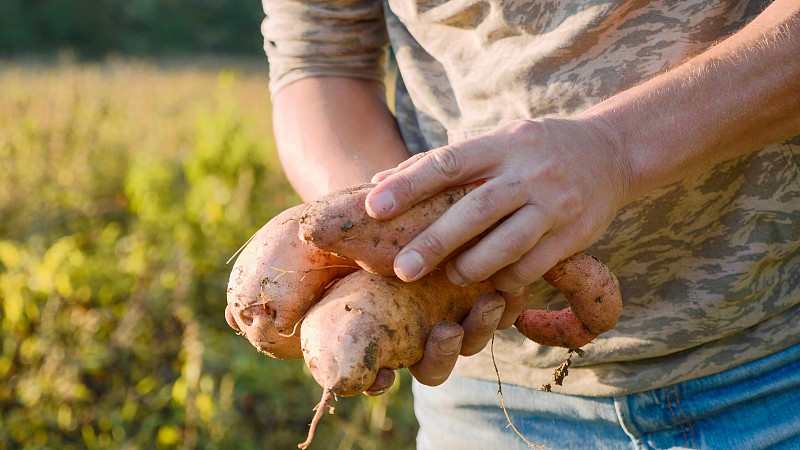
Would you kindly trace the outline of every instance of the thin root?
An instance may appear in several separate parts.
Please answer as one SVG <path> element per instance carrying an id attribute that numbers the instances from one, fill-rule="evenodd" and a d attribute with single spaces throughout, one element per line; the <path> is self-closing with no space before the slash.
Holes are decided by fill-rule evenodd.
<path id="1" fill-rule="evenodd" d="M 259 231 L 256 231 L 236 252 L 232 255 L 226 263 L 226 265 L 230 263 L 237 255 L 241 253 L 244 248 L 251 242 L 257 233 Z"/>
<path id="2" fill-rule="evenodd" d="M 335 397 L 333 390 L 324 388 L 321 400 L 314 409 L 315 414 L 310 424 L 309 433 L 305 442 L 298 444 L 298 448 L 305 449 L 310 445 L 313 439 L 316 428 L 326 408 L 329 409 L 329 413 L 333 414 L 334 407 L 330 404 Z"/>
<path id="3" fill-rule="evenodd" d="M 329 289 L 339 281 L 343 278 L 336 278 L 332 280 L 324 287 L 325 292 L 326 291 Z"/>
<path id="4" fill-rule="evenodd" d="M 296 323 L 293 327 L 292 332 L 291 334 L 285 334 L 278 332 L 280 336 L 288 338 L 293 336 L 296 334 L 298 326 L 301 324 L 304 319 L 308 314 L 310 310 L 309 308 L 304 314 Z"/>
<path id="5" fill-rule="evenodd" d="M 499 370 L 498 370 L 494 354 L 494 334 L 492 337 L 490 350 L 492 361 L 497 378 L 498 384 L 498 392 L 500 397 L 501 403 L 502 408 L 507 420 L 509 425 L 516 433 L 519 437 L 527 443 L 530 448 L 546 449 L 547 448 L 533 443 L 526 439 L 521 433 L 514 425 L 511 420 L 504 402 L 504 398 L 502 390 L 502 386 L 500 378 Z"/>
<path id="6" fill-rule="evenodd" d="M 279 279 L 279 278 L 287 273 L 298 274 L 302 274 L 300 281 L 303 281 L 306 275 L 314 271 L 332 268 L 354 268 L 353 266 L 347 265 L 330 265 L 326 266 L 300 271 L 282 269 L 271 265 L 271 268 L 280 272 L 282 272 L 272 280 L 273 283 Z"/>

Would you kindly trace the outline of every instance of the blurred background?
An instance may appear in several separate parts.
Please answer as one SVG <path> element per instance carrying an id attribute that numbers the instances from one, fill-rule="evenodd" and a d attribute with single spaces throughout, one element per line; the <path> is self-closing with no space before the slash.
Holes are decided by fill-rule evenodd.
<path id="1" fill-rule="evenodd" d="M 3 0 L 0 4 L 0 362 L 0 448 L 292 448 L 303 439 L 321 391 L 300 361 L 277 361 L 260 354 L 224 323 L 225 284 L 231 267 L 225 262 L 265 221 L 299 201 L 281 172 L 272 137 L 266 61 L 258 28 L 263 14 L 258 0 Z M 324 418 L 312 448 L 412 448 L 417 426 L 411 408 L 408 373 L 404 372 L 390 394 L 375 398 L 339 399 L 335 415 Z"/>

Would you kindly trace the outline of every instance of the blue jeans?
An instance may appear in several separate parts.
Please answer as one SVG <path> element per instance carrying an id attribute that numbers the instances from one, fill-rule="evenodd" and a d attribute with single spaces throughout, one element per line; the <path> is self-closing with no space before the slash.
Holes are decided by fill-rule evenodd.
<path id="1" fill-rule="evenodd" d="M 514 425 L 532 443 L 553 449 L 574 448 L 584 449 L 623 448 L 648 449 L 677 448 L 750 449 L 800 449 L 800 345 L 721 373 L 635 394 L 617 397 L 585 397 L 546 392 L 503 383 L 505 402 Z M 414 383 L 415 410 L 420 426 L 417 442 L 419 449 L 499 449 L 528 448 L 525 443 L 509 426 L 500 405 L 496 382 L 452 376 L 445 384 L 433 388 Z"/>

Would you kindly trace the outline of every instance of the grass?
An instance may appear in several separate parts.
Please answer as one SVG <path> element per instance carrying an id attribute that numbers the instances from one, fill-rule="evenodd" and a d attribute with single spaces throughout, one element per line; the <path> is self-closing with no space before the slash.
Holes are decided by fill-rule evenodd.
<path id="1" fill-rule="evenodd" d="M 280 211 L 300 202 L 283 175 L 274 149 L 265 69 L 261 63 L 227 61 L 166 63 L 114 60 L 99 64 L 2 63 L 0 73 L 0 379 L 0 448 L 291 448 L 303 439 L 321 391 L 300 361 L 278 361 L 259 354 L 224 324 L 226 260 L 255 230 Z M 403 374 L 397 387 L 385 397 L 339 400 L 335 415 L 324 418 L 314 444 L 318 448 L 405 448 L 413 446 L 416 424 L 411 409 L 408 374 Z"/>

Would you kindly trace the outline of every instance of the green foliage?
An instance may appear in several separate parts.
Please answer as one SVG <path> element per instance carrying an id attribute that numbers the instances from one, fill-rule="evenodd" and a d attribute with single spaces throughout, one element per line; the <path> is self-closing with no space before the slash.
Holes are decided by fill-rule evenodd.
<path id="1" fill-rule="evenodd" d="M 38 0 L 3 0 L 0 4 L 0 55 L 51 52 L 70 47 L 83 56 L 96 57 L 112 52 L 137 55 L 164 55 L 195 52 L 257 55 L 262 53 L 262 39 L 259 33 L 259 25 L 264 16 L 259 0 Z"/>
<path id="2" fill-rule="evenodd" d="M 226 260 L 255 230 L 280 211 L 299 202 L 281 172 L 269 129 L 268 100 L 264 78 L 232 71 L 162 70 L 136 63 L 111 63 L 100 66 L 38 68 L 0 67 L 0 247 L 0 421 L 0 448 L 49 448 L 290 448 L 304 439 L 310 417 L 321 392 L 300 361 L 275 361 L 256 352 L 243 337 L 236 336 L 224 321 L 225 289 L 229 269 Z M 410 409 L 407 374 L 400 377 L 403 388 L 380 398 L 345 399 L 337 403 L 336 415 L 326 417 L 318 431 L 317 448 L 403 448 L 412 446 L 416 424 Z"/>

